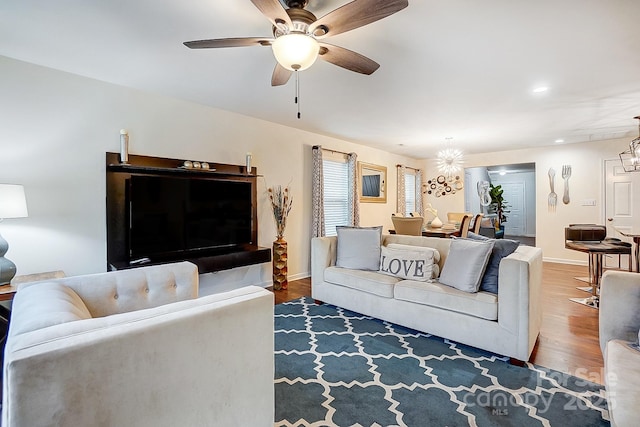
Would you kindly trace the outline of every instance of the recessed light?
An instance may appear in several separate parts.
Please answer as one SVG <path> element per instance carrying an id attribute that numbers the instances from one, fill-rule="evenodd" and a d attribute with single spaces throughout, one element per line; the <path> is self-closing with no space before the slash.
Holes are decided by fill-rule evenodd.
<path id="1" fill-rule="evenodd" d="M 556 139 L 554 142 L 558 144 L 566 142 L 563 140 L 565 139 Z"/>
<path id="2" fill-rule="evenodd" d="M 533 89 L 533 93 L 543 93 L 548 91 L 549 89 L 548 87 L 544 86 L 540 86 Z"/>
<path id="3" fill-rule="evenodd" d="M 499 172 L 499 175 L 502 176 L 506 175 L 507 172 L 503 170 Z"/>

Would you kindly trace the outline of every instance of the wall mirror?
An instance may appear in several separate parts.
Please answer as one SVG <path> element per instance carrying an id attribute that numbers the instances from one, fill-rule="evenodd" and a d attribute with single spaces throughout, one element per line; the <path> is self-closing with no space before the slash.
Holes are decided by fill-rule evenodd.
<path id="1" fill-rule="evenodd" d="M 386 190 L 387 167 L 362 162 L 358 162 L 359 197 L 360 202 L 377 203 L 386 203 L 387 199 Z"/>

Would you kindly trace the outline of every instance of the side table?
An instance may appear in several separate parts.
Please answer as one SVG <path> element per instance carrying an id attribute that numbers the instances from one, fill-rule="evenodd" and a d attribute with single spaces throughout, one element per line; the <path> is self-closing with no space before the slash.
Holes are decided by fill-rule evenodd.
<path id="1" fill-rule="evenodd" d="M 65 273 L 59 270 L 58 271 L 54 271 L 25 275 L 17 276 L 12 279 L 11 283 L 0 286 L 0 301 L 11 301 L 17 291 L 17 286 L 23 283 L 53 279 L 65 277 Z"/>

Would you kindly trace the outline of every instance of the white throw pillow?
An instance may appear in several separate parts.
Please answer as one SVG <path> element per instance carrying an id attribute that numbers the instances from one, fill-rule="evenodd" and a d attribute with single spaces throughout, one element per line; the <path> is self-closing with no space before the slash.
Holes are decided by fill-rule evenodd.
<path id="1" fill-rule="evenodd" d="M 344 268 L 375 271 L 379 270 L 380 262 L 382 226 L 372 227 L 359 227 L 337 226 L 337 245 L 336 266 Z"/>
<path id="2" fill-rule="evenodd" d="M 433 252 L 429 251 L 413 249 L 415 247 L 407 245 L 402 245 L 410 249 L 390 247 L 390 245 L 381 247 L 380 272 L 389 275 L 405 279 L 419 281 L 426 281 L 434 277 L 434 267 L 438 267 L 434 262 L 434 257 Z"/>
<path id="3" fill-rule="evenodd" d="M 422 251 L 432 255 L 434 260 L 434 264 L 440 261 L 440 253 L 437 249 L 425 246 L 420 246 L 404 244 L 396 243 L 389 243 L 386 247 L 390 248 Z"/>
<path id="4" fill-rule="evenodd" d="M 439 280 L 440 283 L 467 292 L 474 293 L 478 291 L 485 270 L 494 245 L 494 241 L 476 241 L 464 239 L 454 239 L 451 243 L 449 252 L 441 273 Z"/>

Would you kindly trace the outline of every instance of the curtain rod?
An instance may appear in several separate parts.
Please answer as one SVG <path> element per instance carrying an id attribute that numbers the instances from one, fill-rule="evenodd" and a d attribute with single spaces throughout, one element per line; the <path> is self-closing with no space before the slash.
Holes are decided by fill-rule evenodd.
<path id="1" fill-rule="evenodd" d="M 349 153 L 348 153 L 336 150 L 324 148 L 324 147 L 317 145 L 313 146 L 314 149 L 319 149 L 333 153 L 342 154 L 348 156 L 351 154 Z"/>
<path id="2" fill-rule="evenodd" d="M 408 169 L 411 169 L 415 171 L 419 171 L 422 169 L 412 167 L 399 164 L 397 164 L 396 167 L 403 167 L 403 166 Z"/>

